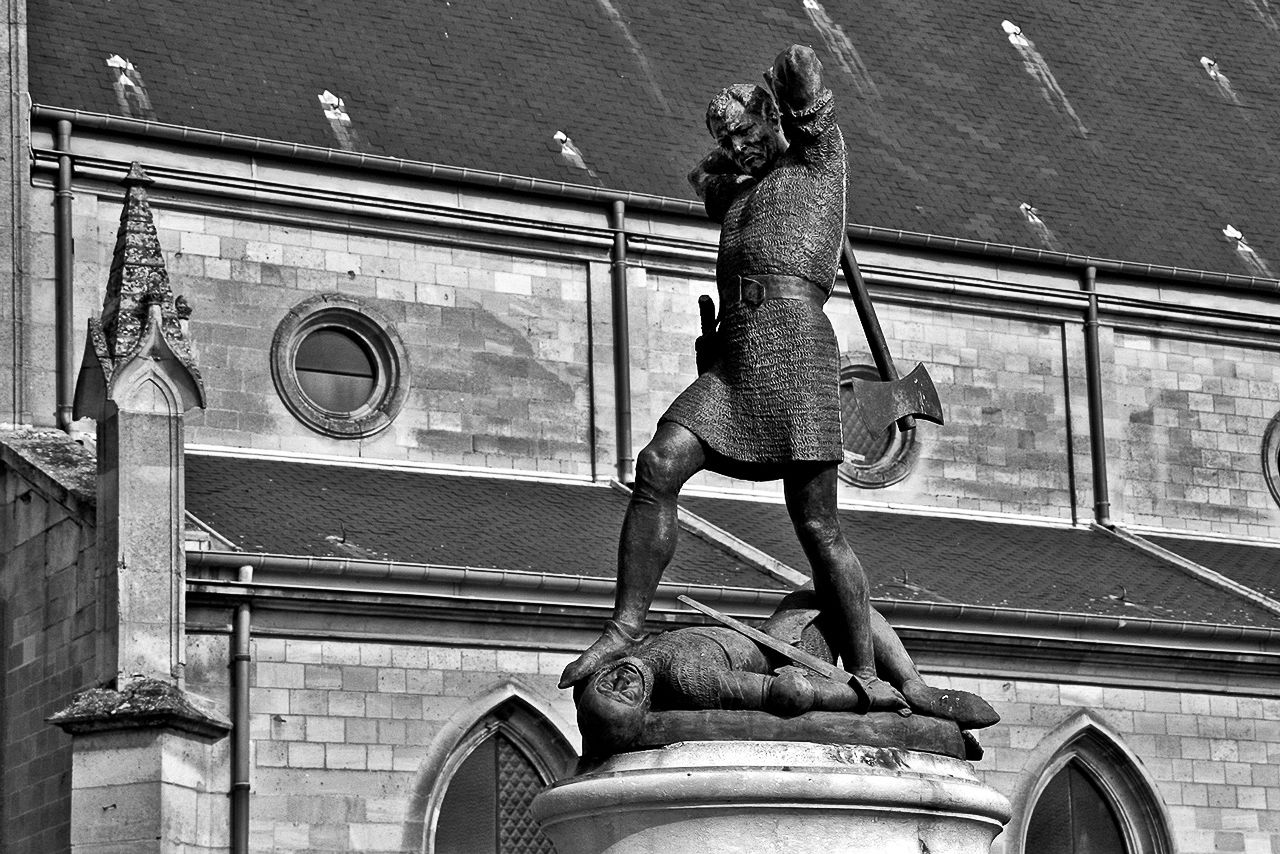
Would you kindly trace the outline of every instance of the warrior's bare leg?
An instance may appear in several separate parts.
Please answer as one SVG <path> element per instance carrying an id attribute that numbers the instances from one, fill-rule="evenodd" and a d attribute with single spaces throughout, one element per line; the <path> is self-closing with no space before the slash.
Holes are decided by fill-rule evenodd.
<path id="1" fill-rule="evenodd" d="M 905 701 L 892 686 L 876 678 L 875 662 L 867 578 L 859 560 L 843 534 L 837 512 L 837 466 L 833 464 L 826 466 L 812 466 L 784 477 L 784 491 L 788 510 L 802 547 L 812 567 L 815 589 L 821 599 L 835 602 L 843 619 L 839 640 L 839 652 L 846 668 L 864 681 L 868 688 L 873 709 L 903 708 Z"/>
<path id="2" fill-rule="evenodd" d="M 564 670 L 559 686 L 564 688 L 589 675 L 611 660 L 620 656 L 639 635 L 663 572 L 674 555 L 678 535 L 677 496 L 686 481 L 705 466 L 706 456 L 700 440 L 686 428 L 671 422 L 661 422 L 651 442 L 638 454 L 636 479 L 620 537 L 614 613 L 601 637 Z"/>

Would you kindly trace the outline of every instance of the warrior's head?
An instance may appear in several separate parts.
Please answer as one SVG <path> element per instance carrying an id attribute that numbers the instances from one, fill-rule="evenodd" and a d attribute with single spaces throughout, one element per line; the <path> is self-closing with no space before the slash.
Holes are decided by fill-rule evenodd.
<path id="1" fill-rule="evenodd" d="M 584 738 L 584 755 L 604 756 L 624 750 L 639 738 L 650 706 L 654 683 L 654 672 L 648 663 L 634 656 L 628 656 L 608 664 L 575 689 L 579 728 Z"/>
<path id="2" fill-rule="evenodd" d="M 759 178 L 769 171 L 777 157 L 788 147 L 781 128 L 778 108 L 771 93 L 763 87 L 752 84 L 735 84 L 724 89 L 713 98 L 708 106 L 706 120 L 708 129 L 722 149 L 744 173 Z"/>

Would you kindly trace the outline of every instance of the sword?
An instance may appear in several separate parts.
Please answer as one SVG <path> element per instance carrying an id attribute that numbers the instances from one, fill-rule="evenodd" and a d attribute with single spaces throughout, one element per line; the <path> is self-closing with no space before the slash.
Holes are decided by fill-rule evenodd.
<path id="1" fill-rule="evenodd" d="M 848 685 L 858 694 L 860 707 L 866 708 L 870 703 L 870 698 L 865 684 L 859 677 L 833 664 L 784 642 L 682 594 L 677 596 L 678 601 L 747 637 L 757 643 L 820 675 Z"/>

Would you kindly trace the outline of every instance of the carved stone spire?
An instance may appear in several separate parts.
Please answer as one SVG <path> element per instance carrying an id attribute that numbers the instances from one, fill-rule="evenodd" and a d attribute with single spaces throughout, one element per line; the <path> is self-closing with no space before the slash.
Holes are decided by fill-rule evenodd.
<path id="1" fill-rule="evenodd" d="M 107 399 L 119 403 L 119 377 L 126 366 L 144 367 L 137 360 L 146 359 L 148 367 L 167 375 L 160 381 L 175 391 L 181 411 L 204 405 L 203 385 L 183 323 L 192 312 L 184 299 L 173 296 L 145 188 L 153 183 L 140 164 L 135 162 L 123 182 L 126 190 L 101 319 L 89 319 L 87 341 L 74 400 L 74 416 L 101 418 L 101 408 Z"/>
<path id="2" fill-rule="evenodd" d="M 204 403 L 203 385 L 185 330 L 189 308 L 172 294 L 146 193 L 150 180 L 136 162 L 124 182 L 126 194 L 101 318 L 89 319 L 86 345 L 74 401 L 74 416 L 96 419 L 99 480 L 97 502 L 100 561 L 111 579 L 103 597 L 117 625 L 108 634 L 116 650 L 100 683 L 114 682 L 118 688 L 137 677 L 180 683 L 182 670 L 185 573 L 183 546 L 184 492 L 183 413 Z"/>

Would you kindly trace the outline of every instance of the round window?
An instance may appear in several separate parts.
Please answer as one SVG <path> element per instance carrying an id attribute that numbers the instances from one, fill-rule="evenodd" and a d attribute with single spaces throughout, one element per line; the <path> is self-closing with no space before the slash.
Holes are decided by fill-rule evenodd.
<path id="1" fill-rule="evenodd" d="M 294 368 L 302 392 L 317 407 L 332 413 L 347 414 L 357 411 L 368 404 L 377 386 L 378 373 L 376 361 L 365 342 L 354 333 L 340 327 L 324 327 L 308 333 L 300 343 L 295 357 Z"/>
<path id="2" fill-rule="evenodd" d="M 1264 433 L 1262 448 L 1262 461 L 1264 476 L 1274 500 L 1280 505 L 1280 411 L 1272 419 Z"/>
<path id="3" fill-rule="evenodd" d="M 853 457 L 840 466 L 839 475 L 847 482 L 863 488 L 882 488 L 901 481 L 910 473 L 918 456 L 918 449 L 915 430 L 902 434 L 894 424 L 875 435 L 865 427 L 855 408 L 853 379 L 877 381 L 881 378 L 873 366 L 856 364 L 842 367 L 840 378 L 842 428 L 844 449 Z"/>
<path id="4" fill-rule="evenodd" d="M 408 392 L 405 350 L 393 326 L 374 310 L 356 300 L 336 294 L 327 294 L 310 299 L 292 309 L 277 329 L 273 343 L 272 376 L 284 403 L 303 423 L 320 433 L 341 438 L 357 438 L 371 435 L 385 428 L 399 411 Z"/>

